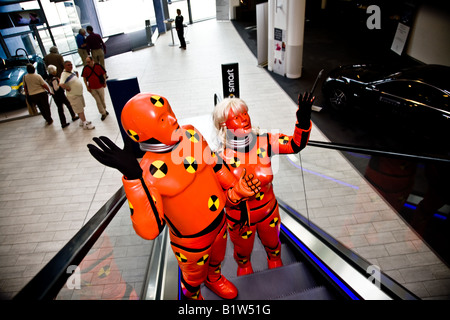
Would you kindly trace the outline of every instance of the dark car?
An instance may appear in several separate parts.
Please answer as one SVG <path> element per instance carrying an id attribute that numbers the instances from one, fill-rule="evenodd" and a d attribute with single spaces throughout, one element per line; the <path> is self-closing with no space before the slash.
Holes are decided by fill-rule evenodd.
<path id="1" fill-rule="evenodd" d="M 27 73 L 26 66 L 28 63 L 32 63 L 36 69 L 37 74 L 38 72 L 45 80 L 47 75 L 45 64 L 42 58 L 36 55 L 30 55 L 26 54 L 22 55 L 18 55 L 18 51 L 22 50 L 26 53 L 24 49 L 18 49 L 15 56 L 8 59 L 0 59 L 0 102 L 2 109 L 10 109 L 26 107 L 25 97 L 23 85 L 23 76 Z"/>
<path id="2" fill-rule="evenodd" d="M 367 117 L 380 116 L 387 120 L 396 122 L 403 125 L 420 126 L 429 129 L 438 129 L 442 132 L 450 132 L 450 67 L 438 65 L 424 65 L 413 67 L 396 72 L 382 66 L 368 65 L 352 65 L 350 66 L 342 66 L 330 72 L 323 86 L 323 92 L 327 102 L 332 108 L 341 112 L 346 111 L 362 111 Z"/>

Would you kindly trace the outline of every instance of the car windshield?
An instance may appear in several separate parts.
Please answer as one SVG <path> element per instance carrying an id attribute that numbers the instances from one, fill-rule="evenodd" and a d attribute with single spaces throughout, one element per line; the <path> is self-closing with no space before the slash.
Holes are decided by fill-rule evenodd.
<path id="1" fill-rule="evenodd" d="M 404 98 L 409 100 L 418 102 L 437 108 L 447 111 L 450 111 L 449 103 L 450 98 L 448 94 L 444 91 L 419 81 L 413 81 L 401 79 L 397 79 L 377 85 L 378 89 L 384 92 Z"/>
<path id="2" fill-rule="evenodd" d="M 2 62 L 0 67 L 2 70 L 14 67 L 23 66 L 25 67 L 27 63 L 31 62 L 32 63 L 34 61 L 31 61 L 27 58 L 23 56 L 16 56 L 9 59 L 2 59 Z"/>

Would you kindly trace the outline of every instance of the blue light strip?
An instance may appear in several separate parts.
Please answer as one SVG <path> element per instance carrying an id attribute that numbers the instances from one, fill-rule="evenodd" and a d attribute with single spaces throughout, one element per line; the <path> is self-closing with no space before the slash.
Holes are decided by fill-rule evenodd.
<path id="1" fill-rule="evenodd" d="M 323 264 L 309 249 L 302 243 L 282 224 L 281 223 L 281 228 L 286 234 L 290 238 L 317 264 L 331 279 L 353 300 L 361 300 L 334 274 L 334 273 L 330 271 L 328 267 Z"/>
<path id="2" fill-rule="evenodd" d="M 416 210 L 417 207 L 416 206 L 409 203 L 405 203 L 404 206 L 405 207 L 410 208 L 408 209 Z"/>
<path id="3" fill-rule="evenodd" d="M 371 156 L 369 155 L 357 153 L 347 151 L 347 153 L 355 157 L 367 159 L 371 159 Z"/>
<path id="4" fill-rule="evenodd" d="M 295 163 L 288 157 L 287 158 L 290 163 L 297 168 L 309 173 L 313 174 L 318 176 L 335 182 L 343 185 L 346 186 L 350 187 L 354 189 L 359 190 L 359 187 L 342 181 L 325 175 L 311 170 L 306 169 Z"/>
<path id="5" fill-rule="evenodd" d="M 447 216 L 442 215 L 438 213 L 435 213 L 434 216 L 435 217 L 442 220 L 446 220 L 447 218 Z"/>
<path id="6" fill-rule="evenodd" d="M 433 216 L 436 218 L 443 220 L 447 220 L 447 216 L 443 215 L 439 213 L 435 213 Z M 417 209 L 417 206 L 409 203 L 404 203 L 404 207 L 406 207 L 410 209 L 415 210 Z"/>

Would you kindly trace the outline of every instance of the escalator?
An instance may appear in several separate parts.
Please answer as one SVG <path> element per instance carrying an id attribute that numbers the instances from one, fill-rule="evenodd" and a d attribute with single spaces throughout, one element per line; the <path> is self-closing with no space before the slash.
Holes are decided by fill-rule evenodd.
<path id="1" fill-rule="evenodd" d="M 335 300 L 341 298 L 336 291 L 325 283 L 318 273 L 311 269 L 305 261 L 285 239 L 283 239 L 281 251 L 283 266 L 272 270 L 267 269 L 266 251 L 257 237 L 252 255 L 252 265 L 254 270 L 254 274 L 237 277 L 236 275 L 237 265 L 233 258 L 232 247 L 231 241 L 228 243 L 226 256 L 222 265 L 222 272 L 238 289 L 239 293 L 236 300 Z M 206 300 L 215 300 L 220 298 L 203 285 L 202 288 L 202 294 Z M 287 237 L 283 234 L 283 238 Z"/>
<path id="2" fill-rule="evenodd" d="M 81 300 L 124 299 L 134 297 L 143 300 L 180 300 L 180 273 L 177 261 L 171 249 L 167 227 L 155 240 L 149 241 L 140 238 L 134 233 L 131 223 L 130 212 L 124 191 L 121 187 L 80 230 L 16 296 L 14 300 L 49 300 L 58 299 Z M 285 266 L 268 271 L 265 252 L 257 238 L 251 259 L 254 273 L 246 276 L 236 277 L 236 264 L 232 256 L 232 243 L 228 243 L 226 255 L 222 265 L 222 273 L 238 287 L 239 294 L 236 300 L 417 300 L 416 296 L 370 263 L 326 233 L 278 197 L 281 221 L 282 260 Z M 439 159 L 416 155 L 409 155 L 309 140 L 308 145 L 321 148 L 400 158 L 449 163 L 450 159 Z M 193 123 L 206 137 L 211 130 L 208 120 L 198 119 L 204 126 L 197 125 L 190 119 L 184 119 L 189 123 Z M 221 299 L 203 286 L 201 295 L 208 300 Z M 123 288 L 120 294 L 110 295 L 119 288 Z M 294 171 L 287 171 L 286 175 L 293 175 Z M 297 190 L 291 200 L 299 196 Z M 129 295 L 131 287 L 136 294 Z M 362 197 L 365 202 L 371 199 Z M 111 247 L 105 238 L 110 239 Z"/>
<path id="3" fill-rule="evenodd" d="M 97 213 L 16 296 L 15 300 L 91 299 L 100 300 L 106 297 L 106 289 L 97 290 L 102 281 L 107 281 L 105 274 L 120 274 L 123 279 L 113 285 L 105 283 L 104 288 L 132 287 L 136 293 L 134 297 L 143 300 L 180 300 L 180 273 L 176 259 L 171 249 L 167 228 L 153 241 L 143 240 L 133 234 L 124 190 L 120 188 L 116 193 Z M 232 256 L 232 243 L 228 243 L 226 255 L 222 265 L 222 273 L 237 286 L 239 293 L 237 300 L 356 300 L 365 299 L 386 300 L 397 299 L 416 300 L 416 296 L 382 273 L 372 274 L 370 264 L 318 228 L 280 199 L 278 199 L 281 219 L 281 233 L 283 266 L 276 269 L 268 270 L 265 251 L 257 238 L 251 259 L 254 271 L 251 275 L 236 277 L 236 263 Z M 126 251 L 143 251 L 143 256 L 130 258 L 120 256 L 124 248 L 113 248 L 117 256 L 112 260 L 108 260 L 99 271 L 81 270 L 81 290 L 68 290 L 70 280 L 74 275 L 67 272 L 71 266 L 82 266 L 87 258 L 93 265 L 101 263 L 95 256 L 104 249 L 97 243 L 105 243 L 104 238 L 108 238 L 116 245 L 122 242 L 113 232 L 119 230 L 119 234 L 126 234 L 132 242 Z M 207 300 L 220 300 L 220 298 L 203 286 L 202 295 Z M 98 275 L 97 280 L 86 283 L 84 275 L 91 279 Z M 132 268 L 145 271 L 132 275 Z M 118 227 L 117 222 L 130 224 Z M 91 293 L 99 291 L 98 295 Z"/>
<path id="4" fill-rule="evenodd" d="M 275 269 L 267 269 L 266 253 L 258 238 L 255 239 L 255 244 L 251 258 L 254 274 L 236 277 L 237 265 L 233 257 L 233 248 L 229 238 L 225 258 L 222 264 L 222 272 L 238 289 L 239 293 L 236 300 L 384 300 L 400 299 L 405 300 L 414 300 L 418 298 L 393 280 L 380 272 L 363 259 L 343 246 L 310 222 L 283 201 L 278 199 L 282 224 L 280 237 L 282 244 L 282 253 L 283 266 Z M 158 249 L 160 256 L 153 256 L 149 270 L 159 270 L 159 274 L 153 274 L 148 284 L 147 297 L 157 300 L 170 299 L 181 299 L 180 279 L 181 275 L 176 261 L 170 248 L 169 239 L 165 233 L 165 241 L 162 243 L 163 247 Z M 223 300 L 202 284 L 201 291 L 205 300 Z M 176 289 L 174 279 L 178 279 L 178 284 Z"/>

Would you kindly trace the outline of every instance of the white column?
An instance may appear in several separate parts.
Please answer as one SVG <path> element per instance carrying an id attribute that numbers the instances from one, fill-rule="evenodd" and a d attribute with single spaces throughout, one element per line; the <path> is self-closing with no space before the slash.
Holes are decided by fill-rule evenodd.
<path id="1" fill-rule="evenodd" d="M 286 77 L 295 79 L 301 77 L 302 73 L 303 48 L 304 36 L 305 8 L 306 0 L 288 0 L 287 19 L 287 28 L 286 51 Z"/>
<path id="2" fill-rule="evenodd" d="M 268 53 L 268 69 L 269 71 L 273 71 L 273 67 L 274 53 L 273 49 L 274 45 L 274 22 L 275 8 L 275 4 L 276 0 L 268 0 L 268 35 L 267 33 L 268 39 L 268 49 L 267 47 Z"/>
<path id="3" fill-rule="evenodd" d="M 284 76 L 286 74 L 285 61 L 285 37 L 287 32 L 287 14 L 288 6 L 287 4 L 288 0 L 268 0 L 268 35 L 269 39 L 268 44 L 268 70 L 273 71 Z M 282 46 L 280 38 L 279 41 L 275 41 L 275 28 L 282 32 L 277 34 L 278 36 L 282 35 L 282 40 L 284 43 Z M 284 49 L 280 50 L 281 47 Z"/>
<path id="4" fill-rule="evenodd" d="M 302 73 L 303 47 L 304 33 L 305 11 L 306 0 L 268 0 L 268 70 L 282 74 L 289 78 L 300 78 Z M 285 37 L 284 67 L 279 64 L 275 65 L 274 62 L 276 58 L 275 50 L 274 29 L 276 28 L 282 30 Z"/>

